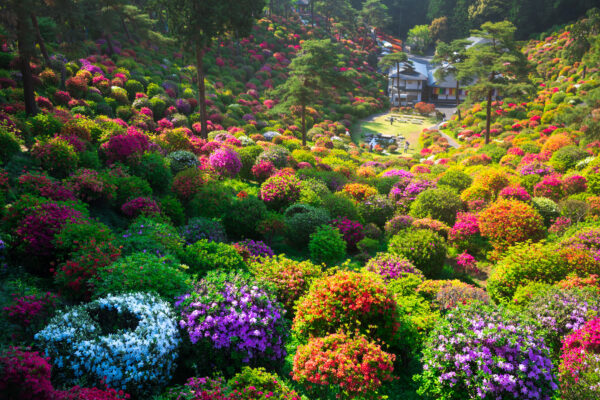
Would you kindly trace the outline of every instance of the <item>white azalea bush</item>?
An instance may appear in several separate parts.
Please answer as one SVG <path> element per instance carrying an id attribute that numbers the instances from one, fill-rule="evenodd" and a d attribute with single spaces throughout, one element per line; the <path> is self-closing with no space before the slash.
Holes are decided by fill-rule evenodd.
<path id="1" fill-rule="evenodd" d="M 181 340 L 171 306 L 160 298 L 148 293 L 128 293 L 120 295 L 110 295 L 81 306 L 72 307 L 65 312 L 54 317 L 44 329 L 34 336 L 38 344 L 52 360 L 61 380 L 66 384 L 75 384 L 81 380 L 98 382 L 104 380 L 107 386 L 116 389 L 121 389 L 130 394 L 142 395 L 158 390 L 168 383 L 176 367 L 177 350 Z"/>

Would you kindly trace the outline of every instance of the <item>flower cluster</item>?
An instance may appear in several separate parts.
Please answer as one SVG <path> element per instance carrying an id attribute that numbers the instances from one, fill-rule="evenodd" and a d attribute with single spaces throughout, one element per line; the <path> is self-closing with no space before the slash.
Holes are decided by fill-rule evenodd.
<path id="1" fill-rule="evenodd" d="M 3 308 L 8 320 L 20 326 L 26 330 L 37 327 L 41 324 L 43 325 L 48 318 L 53 314 L 58 304 L 58 297 L 50 292 L 40 295 L 28 295 L 19 297 L 13 294 L 13 301 L 11 305 Z"/>
<path id="2" fill-rule="evenodd" d="M 180 233 L 186 244 L 189 245 L 193 244 L 200 240 L 205 239 L 209 241 L 220 242 L 227 242 L 227 236 L 225 229 L 220 221 L 200 217 L 190 219 L 186 225 L 180 228 Z"/>
<path id="3" fill-rule="evenodd" d="M 325 337 L 312 339 L 305 345 L 299 347 L 294 359 L 292 378 L 296 381 L 306 386 L 309 390 L 313 388 L 325 387 L 325 393 L 329 390 L 333 393 L 340 392 L 344 393 L 348 399 L 359 398 L 381 398 L 377 390 L 384 382 L 393 380 L 393 364 L 395 360 L 395 356 L 386 352 L 377 344 L 358 334 L 354 338 L 344 333 L 335 333 Z"/>
<path id="4" fill-rule="evenodd" d="M 299 180 L 295 175 L 285 174 L 277 174 L 267 179 L 261 186 L 260 191 L 260 199 L 264 201 L 268 206 L 275 209 L 279 209 L 295 202 L 300 197 L 301 184 Z"/>
<path id="5" fill-rule="evenodd" d="M 339 230 L 342 235 L 343 239 L 346 243 L 347 249 L 352 251 L 356 250 L 356 246 L 358 242 L 364 238 L 364 229 L 363 225 L 356 221 L 353 221 L 345 217 L 339 218 L 332 221 L 331 225 Z"/>
<path id="6" fill-rule="evenodd" d="M 406 258 L 388 253 L 378 253 L 377 255 L 369 260 L 365 266 L 365 270 L 377 273 L 387 282 L 391 280 L 405 277 L 409 275 L 416 275 L 424 279 L 422 272 L 419 270 L 409 261 Z"/>
<path id="7" fill-rule="evenodd" d="M 177 348 L 180 340 L 174 316 L 169 304 L 150 294 L 142 293 L 129 293 L 115 296 L 110 295 L 87 304 L 73 307 L 54 317 L 44 329 L 35 335 L 37 345 L 44 350 L 46 355 L 52 358 L 59 375 L 69 383 L 84 378 L 96 383 L 102 380 L 110 387 L 123 390 L 132 394 L 144 394 L 169 381 L 175 369 L 175 361 L 178 356 Z"/>
<path id="8" fill-rule="evenodd" d="M 132 199 L 128 201 L 122 205 L 121 210 L 123 214 L 130 218 L 135 218 L 141 215 L 147 216 L 158 215 L 160 214 L 160 209 L 156 201 L 150 198 L 144 197 L 138 197 Z"/>
<path id="9" fill-rule="evenodd" d="M 238 155 L 236 152 L 226 147 L 224 147 L 215 151 L 210 155 L 209 159 L 209 163 L 213 170 L 217 172 L 221 176 L 233 177 L 237 175 L 240 171 L 242 167 L 242 164 Z"/>
<path id="10" fill-rule="evenodd" d="M 380 339 L 389 344 L 393 343 L 400 329 L 399 314 L 397 306 L 381 280 L 373 274 L 364 274 L 347 271 L 340 271 L 334 275 L 315 281 L 306 295 L 300 299 L 297 305 L 297 312 L 293 322 L 293 329 L 298 337 L 321 337 L 342 329 L 352 332 L 358 329 L 365 334 L 368 329 L 370 337 Z"/>
<path id="11" fill-rule="evenodd" d="M 53 400 L 54 390 L 50 381 L 51 373 L 51 367 L 49 363 L 49 358 L 44 358 L 40 356 L 38 352 L 34 352 L 27 349 L 22 349 L 15 347 L 11 347 L 0 355 L 0 370 L 3 372 L 0 375 L 0 391 L 7 400 Z"/>
<path id="12" fill-rule="evenodd" d="M 559 370 L 561 383 L 561 390 L 566 399 L 595 398 L 598 394 L 600 380 L 598 374 L 598 368 L 600 365 L 600 355 L 598 351 L 600 347 L 600 318 L 594 318 L 586 323 L 582 328 L 573 332 L 564 339 L 561 351 L 561 361 L 559 366 Z M 582 395 L 586 397 L 578 397 Z"/>
<path id="13" fill-rule="evenodd" d="M 250 255 L 256 257 L 270 257 L 274 256 L 274 252 L 267 244 L 262 241 L 256 241 L 251 239 L 247 239 L 238 243 L 238 244 L 249 251 Z"/>
<path id="14" fill-rule="evenodd" d="M 447 314 L 445 319 L 438 323 L 426 341 L 423 353 L 423 372 L 415 378 L 420 384 L 419 394 L 439 398 L 462 400 L 467 399 L 492 398 L 513 399 L 532 398 L 550 400 L 554 390 L 558 389 L 553 372 L 553 367 L 549 351 L 543 340 L 535 336 L 533 328 L 521 322 L 512 320 L 513 316 L 502 310 L 498 311 L 476 302 L 469 306 L 461 307 Z"/>
<path id="15" fill-rule="evenodd" d="M 149 148 L 149 138 L 145 135 L 134 129 L 125 134 L 120 134 L 112 136 L 107 143 L 102 144 L 107 160 L 110 165 L 117 161 L 122 162 L 127 162 L 139 157 Z"/>
<path id="16" fill-rule="evenodd" d="M 192 293 L 181 297 L 176 303 L 181 313 L 180 327 L 186 330 L 193 345 L 202 342 L 208 342 L 213 351 L 229 354 L 233 359 L 240 360 L 244 363 L 256 362 L 262 359 L 271 360 L 282 360 L 286 355 L 284 341 L 287 335 L 287 328 L 284 316 L 285 312 L 278 303 L 272 300 L 267 292 L 257 286 L 249 277 L 232 272 L 228 274 L 221 272 L 212 271 L 205 278 L 196 284 Z"/>

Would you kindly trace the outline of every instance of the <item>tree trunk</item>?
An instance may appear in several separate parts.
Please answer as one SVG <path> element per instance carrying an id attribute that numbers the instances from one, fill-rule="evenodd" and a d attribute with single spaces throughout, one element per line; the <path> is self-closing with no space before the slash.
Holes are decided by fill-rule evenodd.
<path id="1" fill-rule="evenodd" d="M 201 137 L 205 139 L 207 138 L 207 112 L 206 107 L 205 88 L 204 79 L 203 62 L 204 50 L 201 48 L 199 43 L 196 43 L 196 65 L 197 69 L 198 91 L 198 97 L 200 110 L 201 124 Z"/>
<path id="2" fill-rule="evenodd" d="M 459 93 L 460 89 L 459 82 L 457 79 L 456 90 L 456 105 L 458 117 L 458 121 L 462 120 L 461 119 L 460 108 L 460 95 Z"/>
<path id="3" fill-rule="evenodd" d="M 492 101 L 493 89 L 489 89 L 488 92 L 487 98 L 486 115 L 486 127 L 485 140 L 485 144 L 489 144 L 490 140 L 491 117 L 491 105 Z"/>
<path id="4" fill-rule="evenodd" d="M 303 103 L 301 106 L 301 114 L 302 134 L 302 145 L 305 146 L 306 146 L 306 123 L 305 119 L 306 105 Z"/>
<path id="5" fill-rule="evenodd" d="M 132 40 L 132 38 L 130 34 L 129 30 L 125 21 L 122 17 L 121 20 L 121 21 L 124 32 L 125 31 L 127 39 L 130 41 Z"/>
<path id="6" fill-rule="evenodd" d="M 587 69 L 587 65 L 584 64 L 582 74 L 582 80 L 584 80 L 586 76 Z"/>
<path id="7" fill-rule="evenodd" d="M 112 44 L 111 37 L 110 33 L 106 33 L 105 32 L 104 37 L 107 42 L 108 51 L 108 55 L 111 56 L 114 54 L 114 48 Z"/>
<path id="8" fill-rule="evenodd" d="M 24 95 L 24 101 L 27 115 L 36 115 L 38 111 L 35 99 L 33 84 L 32 72 L 30 64 L 31 55 L 30 48 L 27 41 L 29 37 L 30 33 L 29 27 L 25 20 L 25 19 L 30 17 L 26 14 L 20 14 L 17 21 L 18 27 L 17 39 L 18 41 L 19 63 L 20 70 L 22 74 Z"/>
<path id="9" fill-rule="evenodd" d="M 40 50 L 42 54 L 44 61 L 45 64 L 48 68 L 50 65 L 50 59 L 43 39 L 40 32 L 38 22 L 36 17 L 34 13 L 30 14 L 31 19 L 36 35 L 36 40 L 40 47 Z"/>
<path id="10" fill-rule="evenodd" d="M 314 28 L 314 1 L 312 0 L 310 2 L 311 21 L 311 27 Z"/>
<path id="11" fill-rule="evenodd" d="M 400 95 L 400 78 L 399 74 L 400 68 L 400 63 L 396 63 L 397 69 L 397 73 L 396 82 L 397 94 L 398 106 L 399 108 L 401 104 Z"/>

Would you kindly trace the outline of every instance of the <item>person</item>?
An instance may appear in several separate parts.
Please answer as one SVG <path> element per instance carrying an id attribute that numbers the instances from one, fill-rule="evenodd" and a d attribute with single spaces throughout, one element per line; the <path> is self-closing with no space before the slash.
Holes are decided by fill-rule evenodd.
<path id="1" fill-rule="evenodd" d="M 408 141 L 405 141 L 404 146 L 404 153 L 407 153 L 409 149 L 410 144 L 409 143 Z"/>
<path id="2" fill-rule="evenodd" d="M 377 142 L 375 138 L 373 137 L 370 142 L 369 145 L 370 151 L 372 152 L 374 148 L 377 144 Z"/>
<path id="3" fill-rule="evenodd" d="M 393 125 L 394 119 L 393 115 L 391 118 L 390 116 L 390 125 Z"/>
<path id="4" fill-rule="evenodd" d="M 350 133 L 348 129 L 346 129 L 345 134 L 346 136 L 350 136 Z"/>

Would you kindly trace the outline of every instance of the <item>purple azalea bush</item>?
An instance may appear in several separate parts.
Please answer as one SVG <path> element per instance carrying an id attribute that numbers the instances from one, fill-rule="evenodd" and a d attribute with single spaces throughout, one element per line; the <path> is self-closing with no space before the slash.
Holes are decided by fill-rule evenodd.
<path id="1" fill-rule="evenodd" d="M 562 289 L 552 288 L 535 296 L 526 308 L 525 313 L 538 323 L 542 329 L 546 342 L 557 356 L 560 350 L 563 338 L 570 333 L 581 328 L 586 322 L 594 317 L 600 310 L 600 300 L 597 295 L 597 291 L 574 288 L 566 290 Z"/>
<path id="2" fill-rule="evenodd" d="M 365 267 L 366 270 L 377 273 L 387 282 L 391 280 L 405 277 L 411 274 L 424 278 L 423 273 L 413 265 L 410 261 L 403 257 L 389 253 L 378 253 L 375 257 L 369 260 Z"/>
<path id="3" fill-rule="evenodd" d="M 257 241 L 250 239 L 245 240 L 238 243 L 248 250 L 252 256 L 261 257 L 274 257 L 274 252 L 268 245 L 262 241 Z"/>
<path id="4" fill-rule="evenodd" d="M 426 340 L 423 352 L 423 372 L 414 378 L 421 385 L 417 392 L 426 398 L 453 400 L 480 399 L 498 399 L 509 400 L 534 399 L 551 400 L 554 391 L 558 388 L 549 349 L 542 338 L 534 334 L 535 329 L 519 320 L 509 311 L 475 302 L 449 312 L 437 325 Z"/>
<path id="5" fill-rule="evenodd" d="M 190 343 L 195 346 L 208 346 L 206 357 L 214 356 L 213 362 L 219 364 L 219 359 L 228 364 L 220 367 L 231 367 L 235 362 L 254 365 L 263 361 L 282 361 L 286 355 L 285 340 L 289 333 L 288 324 L 284 318 L 285 309 L 263 289 L 257 286 L 249 275 L 233 272 L 211 271 L 205 278 L 195 284 L 192 292 L 179 298 L 174 306 L 181 312 L 180 327 L 188 332 Z"/>

